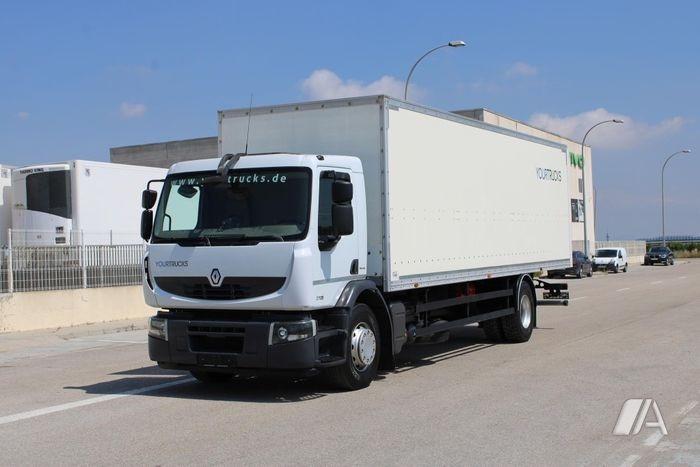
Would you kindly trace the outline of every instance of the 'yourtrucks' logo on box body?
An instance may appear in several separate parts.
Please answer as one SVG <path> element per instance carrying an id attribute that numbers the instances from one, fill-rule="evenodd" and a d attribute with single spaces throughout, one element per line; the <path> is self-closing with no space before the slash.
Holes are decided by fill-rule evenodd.
<path id="1" fill-rule="evenodd" d="M 545 168 L 541 168 L 537 167 L 537 178 L 541 180 L 548 180 L 558 182 L 562 182 L 562 172 L 559 170 L 554 170 Z"/>

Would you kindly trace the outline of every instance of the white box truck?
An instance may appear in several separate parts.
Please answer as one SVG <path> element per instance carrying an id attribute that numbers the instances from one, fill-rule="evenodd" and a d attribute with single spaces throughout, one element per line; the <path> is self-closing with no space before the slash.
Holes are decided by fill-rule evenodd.
<path id="1" fill-rule="evenodd" d="M 293 371 L 308 375 L 323 371 L 342 388 L 356 389 L 368 386 L 379 368 L 391 369 L 404 344 L 442 337 L 452 328 L 478 322 L 491 340 L 527 342 L 536 323 L 536 287 L 546 288 L 543 299 L 565 304 L 569 296 L 564 284 L 548 284 L 533 278 L 538 270 L 568 267 L 571 262 L 566 147 L 452 114 L 381 96 L 355 98 L 219 112 L 219 135 L 222 158 L 178 163 L 170 167 L 156 211 L 154 190 L 143 194 L 142 235 L 148 242 L 144 273 L 145 302 L 160 309 L 149 325 L 149 355 L 164 368 L 188 369 L 201 381 L 218 382 L 240 375 L 270 371 Z"/>
<path id="2" fill-rule="evenodd" d="M 29 166 L 13 169 L 12 174 L 13 204 L 12 215 L 13 240 L 15 245 L 36 246 L 64 245 L 81 243 L 90 244 L 133 244 L 142 243 L 139 234 L 139 215 L 128 206 L 138 203 L 144 186 L 149 180 L 165 178 L 166 169 L 81 160 L 72 160 L 64 162 Z"/>

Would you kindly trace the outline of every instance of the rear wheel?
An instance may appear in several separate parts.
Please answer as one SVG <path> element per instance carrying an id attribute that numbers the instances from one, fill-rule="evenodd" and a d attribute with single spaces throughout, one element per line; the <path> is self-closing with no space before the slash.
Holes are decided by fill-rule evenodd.
<path id="1" fill-rule="evenodd" d="M 195 370 L 190 371 L 192 376 L 202 383 L 213 385 L 218 384 L 223 384 L 228 382 L 232 380 L 233 376 L 229 374 L 223 373 Z"/>
<path id="2" fill-rule="evenodd" d="M 327 377 L 333 385 L 345 390 L 355 390 L 367 387 L 376 376 L 379 362 L 380 342 L 380 336 L 378 323 L 370 307 L 364 304 L 357 304 L 352 309 L 350 313 L 346 346 L 347 360 L 341 365 L 327 369 Z"/>
<path id="3" fill-rule="evenodd" d="M 522 283 L 517 297 L 517 308 L 515 313 L 506 317 L 500 318 L 500 322 L 504 338 L 508 342 L 519 343 L 528 341 L 532 333 L 536 309 L 536 304 L 534 294 L 532 288 L 526 283 Z"/>

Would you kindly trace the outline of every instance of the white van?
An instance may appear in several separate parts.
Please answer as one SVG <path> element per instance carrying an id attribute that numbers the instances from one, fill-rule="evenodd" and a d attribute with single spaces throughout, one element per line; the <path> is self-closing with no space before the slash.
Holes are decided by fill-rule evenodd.
<path id="1" fill-rule="evenodd" d="M 592 265 L 593 271 L 600 270 L 605 270 L 617 273 L 621 270 L 626 273 L 628 269 L 628 256 L 625 248 L 609 247 L 611 248 L 603 248 L 597 249 L 593 258 L 593 263 Z"/>

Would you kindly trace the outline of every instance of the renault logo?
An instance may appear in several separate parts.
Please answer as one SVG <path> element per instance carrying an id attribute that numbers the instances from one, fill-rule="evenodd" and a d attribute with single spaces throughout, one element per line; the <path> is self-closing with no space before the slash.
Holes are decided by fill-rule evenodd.
<path id="1" fill-rule="evenodd" d="M 217 287 L 221 285 L 222 276 L 220 272 L 217 268 L 214 268 L 211 272 L 209 278 L 210 284 L 215 287 Z"/>

